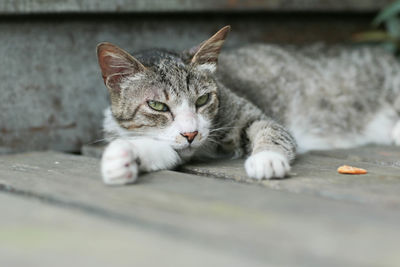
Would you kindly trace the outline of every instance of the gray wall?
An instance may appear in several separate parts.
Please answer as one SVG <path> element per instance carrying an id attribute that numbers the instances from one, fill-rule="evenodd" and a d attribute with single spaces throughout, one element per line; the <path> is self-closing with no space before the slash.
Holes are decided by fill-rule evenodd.
<path id="1" fill-rule="evenodd" d="M 0 16 L 0 62 L 0 152 L 52 149 L 67 151 L 79 151 L 82 144 L 87 144 L 101 138 L 102 111 L 107 105 L 107 95 L 99 73 L 95 51 L 96 44 L 102 41 L 113 42 L 130 51 L 153 47 L 161 47 L 179 50 L 195 45 L 205 39 L 222 26 L 232 24 L 232 30 L 226 47 L 232 47 L 251 42 L 305 43 L 321 40 L 331 43 L 347 41 L 353 33 L 368 28 L 372 13 L 343 14 L 339 13 L 280 13 L 260 12 L 247 14 L 237 13 L 212 14 L 196 13 L 187 14 L 181 13 L 146 14 L 130 13 L 121 15 L 105 14 L 61 14 Z"/>
<path id="2" fill-rule="evenodd" d="M 89 13 L 116 13 L 139 12 L 222 12 L 265 11 L 338 11 L 373 12 L 385 5 L 394 1 L 392 0 L 256 0 L 172 0 L 2 0 L 0 3 L 0 13 L 5 14 L 63 13 L 68 12 L 80 13 L 84 12 Z"/>

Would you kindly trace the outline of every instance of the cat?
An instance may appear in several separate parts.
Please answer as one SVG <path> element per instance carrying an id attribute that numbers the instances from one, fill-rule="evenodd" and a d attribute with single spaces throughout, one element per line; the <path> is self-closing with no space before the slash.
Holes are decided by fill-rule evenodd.
<path id="1" fill-rule="evenodd" d="M 139 173 L 173 168 L 193 159 L 210 160 L 224 156 L 233 158 L 246 157 L 244 167 L 249 177 L 257 179 L 283 178 L 288 175 L 296 154 L 316 149 L 348 148 L 369 143 L 400 145 L 400 65 L 393 56 L 377 48 L 367 47 L 350 48 L 339 46 L 327 47 L 318 44 L 300 48 L 263 44 L 256 44 L 221 52 L 222 46 L 231 27 L 227 25 L 210 38 L 194 48 L 178 53 L 162 50 L 149 50 L 133 55 L 110 43 L 100 43 L 97 48 L 98 60 L 104 82 L 109 92 L 111 105 L 105 112 L 104 129 L 109 142 L 102 156 L 101 169 L 103 180 L 106 184 L 113 185 L 132 183 L 137 180 Z"/>

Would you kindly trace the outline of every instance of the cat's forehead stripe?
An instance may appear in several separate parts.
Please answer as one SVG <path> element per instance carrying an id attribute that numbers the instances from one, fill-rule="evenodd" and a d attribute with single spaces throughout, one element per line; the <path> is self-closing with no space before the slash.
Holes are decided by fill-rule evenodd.
<path id="1" fill-rule="evenodd" d="M 184 93 L 182 89 L 185 88 L 189 91 L 192 89 L 188 85 L 190 81 L 190 74 L 186 67 L 177 65 L 176 63 L 165 60 L 166 61 L 161 61 L 159 65 L 155 67 L 155 72 L 158 77 L 159 82 L 163 85 L 166 91 L 178 97 Z"/>
<path id="2" fill-rule="evenodd" d="M 168 93 L 164 88 L 163 92 L 166 100 L 168 101 L 169 99 L 169 94 Z"/>

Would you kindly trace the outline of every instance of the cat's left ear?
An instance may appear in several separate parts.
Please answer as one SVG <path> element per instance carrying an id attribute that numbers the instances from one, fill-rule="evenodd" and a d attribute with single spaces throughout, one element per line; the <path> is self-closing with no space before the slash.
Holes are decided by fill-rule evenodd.
<path id="1" fill-rule="evenodd" d="M 219 30 L 219 31 L 210 38 L 202 43 L 198 46 L 188 51 L 191 56 L 192 54 L 191 60 L 191 64 L 196 65 L 198 68 L 214 72 L 216 69 L 218 58 L 220 52 L 224 42 L 231 28 L 229 25 Z"/>

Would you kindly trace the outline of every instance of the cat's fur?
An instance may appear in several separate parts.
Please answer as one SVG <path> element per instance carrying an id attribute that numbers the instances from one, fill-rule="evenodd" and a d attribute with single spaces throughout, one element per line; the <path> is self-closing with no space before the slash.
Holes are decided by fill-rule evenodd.
<path id="1" fill-rule="evenodd" d="M 98 57 L 105 84 L 110 91 L 111 108 L 105 111 L 104 128 L 109 139 L 113 140 L 106 149 L 102 158 L 102 173 L 104 182 L 108 184 L 123 184 L 135 181 L 139 172 L 172 168 L 193 158 L 208 159 L 222 156 L 237 157 L 248 156 L 244 166 L 248 175 L 256 179 L 282 178 L 287 174 L 294 159 L 297 141 L 300 152 L 316 149 L 345 148 L 370 143 L 388 144 L 393 143 L 400 144 L 400 65 L 393 57 L 378 49 L 364 48 L 327 47 L 316 45 L 303 48 L 282 47 L 271 45 L 252 45 L 219 54 L 230 27 L 225 27 L 212 37 L 198 46 L 179 54 L 158 50 L 144 52 L 133 57 L 118 47 L 105 43 L 98 45 Z M 149 106 L 148 101 L 158 101 L 168 105 L 169 111 L 155 111 Z M 196 107 L 195 103 L 199 97 L 208 93 L 210 98 L 204 106 Z M 196 134 L 192 143 L 185 137 L 186 133 Z"/>

